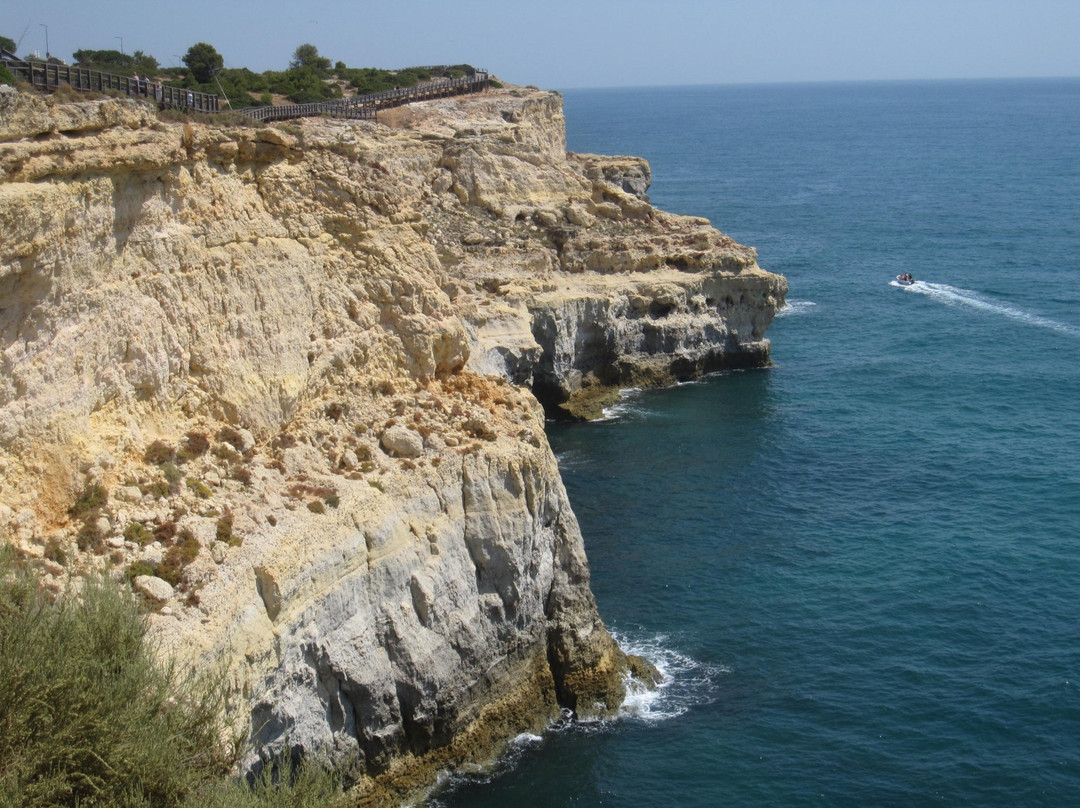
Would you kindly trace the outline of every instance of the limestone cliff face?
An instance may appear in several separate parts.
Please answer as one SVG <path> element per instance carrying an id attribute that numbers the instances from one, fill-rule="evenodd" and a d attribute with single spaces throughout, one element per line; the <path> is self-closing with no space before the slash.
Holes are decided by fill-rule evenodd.
<path id="1" fill-rule="evenodd" d="M 561 102 L 556 94 L 516 89 L 396 110 L 393 126 L 323 121 L 245 129 L 160 122 L 145 106 L 114 100 L 62 105 L 0 89 L 0 528 L 0 536 L 35 557 L 57 587 L 69 571 L 130 571 L 150 602 L 161 648 L 197 665 L 227 661 L 233 707 L 253 741 L 247 763 L 291 746 L 326 751 L 350 765 L 369 801 L 392 800 L 428 782 L 433 771 L 490 754 L 505 739 L 568 708 L 587 716 L 617 709 L 631 664 L 612 641 L 596 611 L 580 534 L 544 435 L 543 412 L 529 385 L 551 406 L 565 406 L 581 390 L 685 377 L 717 368 L 767 361 L 766 327 L 783 300 L 784 280 L 757 268 L 754 255 L 699 220 L 663 214 L 647 203 L 648 165 L 637 159 L 566 155 Z"/>

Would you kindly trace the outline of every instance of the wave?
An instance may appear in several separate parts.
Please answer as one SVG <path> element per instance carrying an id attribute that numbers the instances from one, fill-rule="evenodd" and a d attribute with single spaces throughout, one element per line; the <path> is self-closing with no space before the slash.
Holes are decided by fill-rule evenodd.
<path id="1" fill-rule="evenodd" d="M 594 420 L 601 422 L 605 421 L 618 420 L 629 414 L 639 412 L 641 408 L 634 405 L 635 401 L 639 399 L 642 392 L 641 388 L 634 387 L 632 388 L 624 388 L 619 391 L 620 399 L 618 402 L 608 407 L 603 408 L 603 417 Z"/>
<path id="2" fill-rule="evenodd" d="M 775 314 L 775 318 L 793 316 L 807 313 L 815 307 L 816 303 L 809 301 L 793 300 L 786 302 L 784 306 Z"/>
<path id="3" fill-rule="evenodd" d="M 664 679 L 655 689 L 647 689 L 634 680 L 628 679 L 626 697 L 620 709 L 619 719 L 631 719 L 652 722 L 667 720 L 682 715 L 692 707 L 712 702 L 718 695 L 721 678 L 731 670 L 725 666 L 700 662 L 670 646 L 668 635 L 658 635 L 643 640 L 629 638 L 613 630 L 612 635 L 627 653 L 643 657 L 655 665 Z"/>
<path id="4" fill-rule="evenodd" d="M 663 681 L 653 691 L 628 678 L 626 698 L 614 718 L 592 721 L 581 721 L 565 708 L 560 717 L 551 723 L 541 735 L 524 732 L 515 737 L 499 759 L 486 765 L 466 765 L 452 772 L 442 771 L 434 790 L 427 798 L 428 808 L 441 808 L 449 802 L 461 801 L 456 795 L 460 790 L 489 784 L 505 773 L 521 765 L 525 759 L 540 752 L 552 738 L 564 733 L 601 734 L 609 732 L 613 725 L 627 721 L 658 722 L 681 716 L 694 706 L 710 703 L 718 697 L 720 679 L 731 670 L 725 666 L 699 662 L 672 647 L 668 636 L 661 634 L 644 638 L 632 637 L 613 630 L 612 635 L 626 653 L 644 657 L 654 664 L 663 676 Z"/>
<path id="5" fill-rule="evenodd" d="M 894 280 L 889 283 L 910 293 L 921 294 L 946 305 L 957 306 L 964 306 L 999 315 L 1031 325 L 1048 329 L 1061 333 L 1080 337 L 1080 327 L 1064 323 L 1032 313 L 1011 305 L 986 299 L 977 292 L 942 284 L 923 281 L 916 281 L 909 285 L 903 285 Z"/>

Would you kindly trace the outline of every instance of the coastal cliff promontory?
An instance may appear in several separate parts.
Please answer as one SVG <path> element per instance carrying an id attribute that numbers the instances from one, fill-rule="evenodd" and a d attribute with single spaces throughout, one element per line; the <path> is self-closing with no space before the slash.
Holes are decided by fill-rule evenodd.
<path id="1" fill-rule="evenodd" d="M 755 254 L 698 219 L 663 213 L 648 203 L 649 167 L 642 159 L 567 154 L 560 96 L 523 87 L 416 104 L 377 123 L 316 120 L 258 128 L 164 122 L 146 105 L 115 99 L 64 104 L 0 87 L 0 537 L 36 559 L 50 587 L 66 586 L 70 575 L 98 571 L 130 582 L 152 608 L 153 633 L 162 652 L 193 666 L 224 665 L 232 710 L 248 740 L 246 767 L 290 751 L 321 753 L 348 764 L 362 800 L 392 801 L 429 785 L 436 771 L 489 756 L 513 734 L 542 726 L 565 709 L 587 718 L 613 714 L 634 678 L 649 682 L 652 667 L 621 652 L 596 611 L 582 539 L 544 433 L 545 412 L 580 417 L 596 410 L 619 386 L 667 383 L 719 369 L 768 363 L 767 328 L 784 299 L 785 281 L 757 267 Z"/>

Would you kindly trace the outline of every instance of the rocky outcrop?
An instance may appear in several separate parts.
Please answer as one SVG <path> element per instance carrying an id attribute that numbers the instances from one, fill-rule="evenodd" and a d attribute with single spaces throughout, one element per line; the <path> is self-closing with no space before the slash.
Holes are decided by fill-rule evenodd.
<path id="1" fill-rule="evenodd" d="M 625 676 L 651 677 L 647 663 L 627 659 L 607 633 L 593 603 L 582 539 L 545 438 L 540 396 L 550 407 L 581 414 L 580 399 L 630 383 L 662 383 L 727 366 L 767 362 L 765 330 L 784 297 L 784 280 L 757 268 L 755 255 L 697 219 L 671 216 L 648 206 L 648 164 L 632 158 L 567 157 L 560 99 L 556 94 L 512 88 L 478 97 L 425 102 L 394 113 L 395 128 L 364 122 L 310 121 L 273 127 L 231 128 L 159 121 L 144 105 L 118 99 L 64 105 L 26 94 L 0 94 L 0 534 L 42 563 L 51 587 L 86 570 L 133 577 L 153 608 L 153 629 L 162 650 L 194 665 L 225 665 L 233 710 L 249 736 L 247 766 L 292 748 L 326 752 L 349 766 L 363 801 L 398 802 L 445 768 L 491 755 L 505 739 L 569 709 L 583 716 L 611 714 L 623 698 Z"/>

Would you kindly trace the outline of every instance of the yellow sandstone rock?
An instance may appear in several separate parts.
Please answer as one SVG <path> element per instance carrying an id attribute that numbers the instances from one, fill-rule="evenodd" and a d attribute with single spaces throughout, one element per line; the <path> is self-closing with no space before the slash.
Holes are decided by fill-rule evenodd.
<path id="1" fill-rule="evenodd" d="M 423 102 L 389 117 L 396 125 L 311 119 L 275 127 L 225 128 L 161 122 L 147 106 L 121 99 L 57 105 L 25 93 L 0 93 L 0 538 L 43 560 L 57 581 L 69 571 L 156 573 L 154 631 L 163 651 L 195 666 L 227 662 L 232 707 L 249 736 L 248 762 L 292 744 L 360 761 L 361 791 L 373 802 L 396 802 L 427 786 L 436 770 L 489 756 L 518 731 L 541 726 L 564 706 L 588 717 L 618 709 L 625 671 L 647 677 L 648 665 L 628 663 L 597 615 L 580 534 L 545 437 L 542 406 L 572 408 L 574 395 L 634 383 L 666 383 L 724 367 L 768 362 L 767 326 L 783 301 L 785 282 L 756 266 L 755 255 L 698 219 L 665 214 L 647 204 L 648 164 L 638 159 L 567 155 L 559 95 L 511 87 L 479 96 Z"/>

